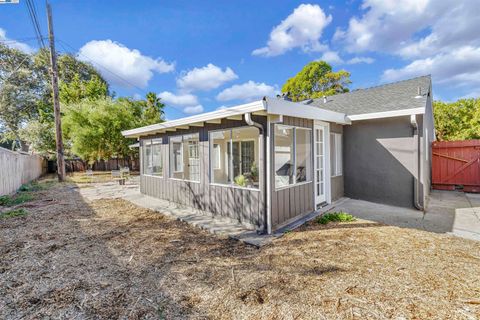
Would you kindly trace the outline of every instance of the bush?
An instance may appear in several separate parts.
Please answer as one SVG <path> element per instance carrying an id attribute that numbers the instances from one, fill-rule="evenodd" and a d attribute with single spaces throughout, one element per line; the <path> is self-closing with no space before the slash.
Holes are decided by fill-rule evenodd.
<path id="1" fill-rule="evenodd" d="M 0 199 L 0 206 L 13 206 L 21 204 L 32 200 L 33 196 L 29 194 L 25 193 L 20 193 L 13 196 L 7 196 L 9 195 L 1 196 Z"/>
<path id="2" fill-rule="evenodd" d="M 0 219 L 15 217 L 25 216 L 29 212 L 22 208 L 18 209 L 16 209 L 0 213 Z"/>
<path id="3" fill-rule="evenodd" d="M 331 213 L 327 213 L 315 219 L 315 222 L 321 224 L 326 224 L 330 222 L 351 222 L 356 220 L 356 218 L 352 215 L 345 212 L 335 212 Z"/>

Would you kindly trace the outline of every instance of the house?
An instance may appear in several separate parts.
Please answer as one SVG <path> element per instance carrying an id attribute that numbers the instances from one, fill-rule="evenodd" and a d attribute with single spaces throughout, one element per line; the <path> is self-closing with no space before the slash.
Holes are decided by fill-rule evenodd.
<path id="1" fill-rule="evenodd" d="M 261 232 L 271 232 L 344 196 L 400 206 L 424 208 L 430 187 L 430 144 L 435 138 L 432 110 L 431 83 L 430 75 L 418 78 L 298 103 L 279 98 L 269 98 L 229 108 L 125 131 L 123 136 L 138 139 L 141 147 L 141 168 L 140 188 L 142 193 L 215 215 L 229 217 Z"/>

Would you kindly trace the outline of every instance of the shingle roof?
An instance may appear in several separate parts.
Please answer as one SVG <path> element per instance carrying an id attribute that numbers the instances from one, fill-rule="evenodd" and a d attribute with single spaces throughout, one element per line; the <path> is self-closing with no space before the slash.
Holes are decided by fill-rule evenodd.
<path id="1" fill-rule="evenodd" d="M 430 91 L 431 79 L 430 75 L 427 75 L 411 79 L 369 88 L 356 90 L 350 92 L 326 97 L 327 101 L 325 104 L 323 98 L 315 99 L 308 105 L 316 106 L 328 110 L 344 113 L 348 115 L 353 115 L 378 112 L 382 112 L 416 108 L 425 107 L 426 103 L 427 95 Z M 418 87 L 421 87 L 422 98 L 414 98 L 418 93 Z"/>

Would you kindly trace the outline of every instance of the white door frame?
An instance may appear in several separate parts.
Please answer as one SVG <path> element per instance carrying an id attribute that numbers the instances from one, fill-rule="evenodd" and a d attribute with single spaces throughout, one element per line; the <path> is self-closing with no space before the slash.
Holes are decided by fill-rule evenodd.
<path id="1" fill-rule="evenodd" d="M 317 201 L 317 188 L 318 186 L 316 182 L 316 156 L 317 152 L 316 133 L 316 129 L 320 126 L 323 130 L 323 146 L 324 150 L 323 157 L 323 162 L 324 174 L 323 178 L 324 192 L 324 201 L 327 203 L 331 203 L 331 189 L 330 166 L 330 123 L 316 120 L 314 121 L 313 140 L 313 173 L 314 189 L 313 187 L 314 194 L 313 198 L 315 211 L 317 209 L 317 205 L 323 201 Z"/>

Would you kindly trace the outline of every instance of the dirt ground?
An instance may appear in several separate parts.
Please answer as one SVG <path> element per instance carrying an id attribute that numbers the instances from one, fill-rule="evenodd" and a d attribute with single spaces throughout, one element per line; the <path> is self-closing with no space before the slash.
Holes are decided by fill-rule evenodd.
<path id="1" fill-rule="evenodd" d="M 480 243 L 455 237 L 358 221 L 346 224 L 311 225 L 290 233 L 259 250 L 235 241 L 217 237 L 183 223 L 135 206 L 123 200 L 100 200 L 88 203 L 79 195 L 77 184 L 52 184 L 49 188 L 36 192 L 35 199 L 22 205 L 29 212 L 26 216 L 0 219 L 0 319 L 31 319 L 48 318 L 79 319 L 365 319 L 480 319 Z"/>

